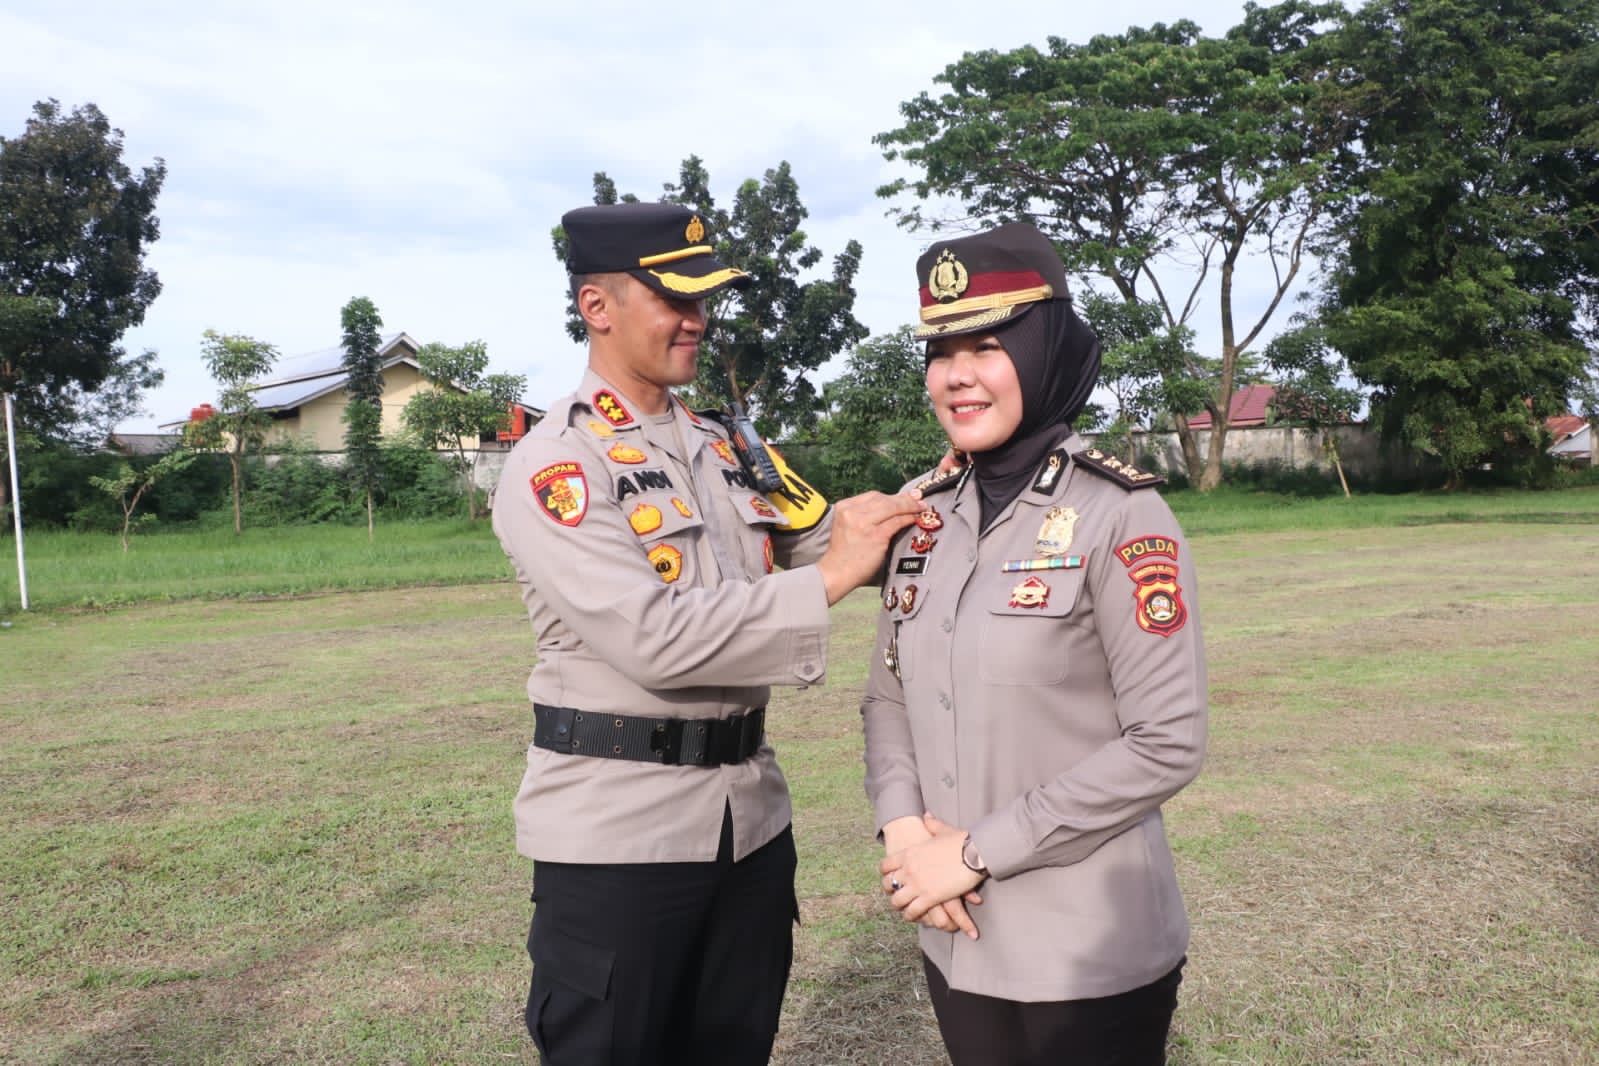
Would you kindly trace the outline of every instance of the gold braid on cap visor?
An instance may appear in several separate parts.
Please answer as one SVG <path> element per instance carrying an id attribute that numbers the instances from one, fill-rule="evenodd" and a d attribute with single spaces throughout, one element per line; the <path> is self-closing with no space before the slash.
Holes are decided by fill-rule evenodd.
<path id="1" fill-rule="evenodd" d="M 705 292 L 734 279 L 748 276 L 744 271 L 734 268 L 723 268 L 706 275 L 697 277 L 666 271 L 647 271 L 665 287 L 674 292 L 692 296 Z"/>
<path id="2" fill-rule="evenodd" d="M 1028 289 L 994 294 L 925 307 L 920 311 L 924 324 L 916 328 L 912 336 L 917 339 L 923 339 L 956 329 L 968 330 L 1003 321 L 1012 315 L 1017 305 L 1050 299 L 1053 292 L 1052 286 L 1045 284 Z M 979 313 L 962 316 L 967 310 Z"/>

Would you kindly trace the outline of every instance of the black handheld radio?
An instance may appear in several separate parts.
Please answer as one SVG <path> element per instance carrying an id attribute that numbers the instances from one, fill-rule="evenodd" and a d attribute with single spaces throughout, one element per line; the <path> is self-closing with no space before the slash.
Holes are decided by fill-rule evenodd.
<path id="1" fill-rule="evenodd" d="M 729 404 L 725 423 L 730 431 L 732 445 L 741 465 L 753 481 L 755 489 L 762 493 L 772 493 L 784 488 L 784 482 L 753 423 L 740 404 L 735 401 Z"/>

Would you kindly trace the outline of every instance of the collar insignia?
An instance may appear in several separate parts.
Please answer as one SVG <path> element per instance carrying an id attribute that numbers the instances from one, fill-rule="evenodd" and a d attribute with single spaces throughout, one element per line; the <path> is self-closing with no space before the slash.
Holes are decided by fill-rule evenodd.
<path id="1" fill-rule="evenodd" d="M 611 390 L 600 390 L 593 395 L 593 406 L 614 426 L 622 426 L 633 422 L 633 418 L 617 396 Z"/>
<path id="2" fill-rule="evenodd" d="M 1053 492 L 1060 473 L 1064 469 L 1067 457 L 1067 452 L 1063 447 L 1049 453 L 1038 473 L 1032 486 L 1032 491 L 1047 495 Z"/>

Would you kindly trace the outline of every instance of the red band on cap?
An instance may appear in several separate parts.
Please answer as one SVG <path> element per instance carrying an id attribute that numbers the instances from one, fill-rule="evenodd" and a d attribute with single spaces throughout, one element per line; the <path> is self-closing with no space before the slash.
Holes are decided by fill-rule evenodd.
<path id="1" fill-rule="evenodd" d="M 1043 276 L 1033 271 L 1015 271 L 1011 272 L 992 272 L 971 275 L 968 286 L 960 295 L 959 300 L 966 301 L 999 293 L 1014 292 L 1039 287 L 1047 284 Z M 924 286 L 919 289 L 920 305 L 924 308 L 941 303 L 932 296 L 929 286 Z"/>

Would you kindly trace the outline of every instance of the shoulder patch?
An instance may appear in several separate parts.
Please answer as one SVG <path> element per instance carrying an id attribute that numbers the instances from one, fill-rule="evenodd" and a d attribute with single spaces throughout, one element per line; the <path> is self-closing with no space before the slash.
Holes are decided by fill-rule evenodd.
<path id="1" fill-rule="evenodd" d="M 561 525 L 574 527 L 580 524 L 587 510 L 588 496 L 586 480 L 579 464 L 574 462 L 560 462 L 545 467 L 530 478 L 530 484 L 545 513 Z"/>
<path id="2" fill-rule="evenodd" d="M 779 527 L 774 531 L 785 534 L 800 533 L 815 527 L 827 513 L 830 505 L 825 496 L 794 472 L 776 448 L 767 447 L 784 485 L 766 498 L 788 522 L 787 527 Z"/>
<path id="3" fill-rule="evenodd" d="M 936 470 L 928 476 L 910 487 L 925 496 L 944 491 L 956 487 L 970 467 L 962 466 L 949 471 L 940 471 Z"/>
<path id="4" fill-rule="evenodd" d="M 1142 471 L 1094 448 L 1070 454 L 1072 461 L 1082 467 L 1130 489 L 1148 488 L 1164 483 L 1165 479 L 1159 475 Z"/>

